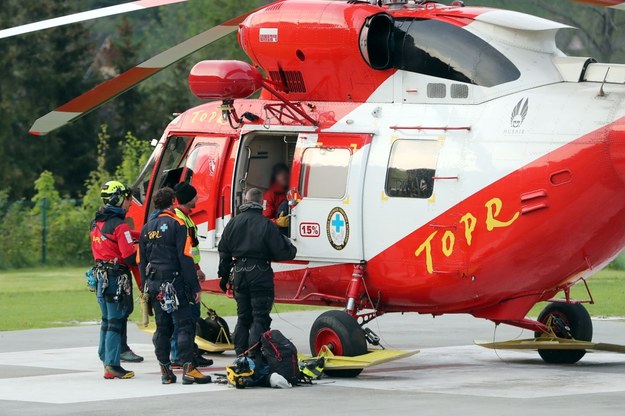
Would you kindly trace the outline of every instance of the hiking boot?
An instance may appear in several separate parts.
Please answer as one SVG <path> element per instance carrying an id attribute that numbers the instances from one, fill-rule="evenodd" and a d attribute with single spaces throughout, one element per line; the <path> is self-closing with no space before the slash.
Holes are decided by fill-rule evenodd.
<path id="1" fill-rule="evenodd" d="M 171 365 L 166 365 L 160 364 L 160 365 L 162 384 L 171 384 L 176 383 L 177 379 L 176 375 L 174 374 L 172 370 Z"/>
<path id="2" fill-rule="evenodd" d="M 127 350 L 129 351 L 122 352 L 120 355 L 121 362 L 139 363 L 145 360 L 144 359 L 143 357 L 136 354 L 131 350 Z"/>
<path id="3" fill-rule="evenodd" d="M 134 377 L 135 373 L 131 371 L 127 371 L 120 366 L 115 366 L 105 365 L 104 370 L 104 379 L 129 379 Z"/>
<path id="4" fill-rule="evenodd" d="M 207 359 L 201 356 L 202 355 L 197 355 L 194 359 L 194 363 L 196 367 L 208 367 L 214 364 L 212 359 Z"/>
<path id="5" fill-rule="evenodd" d="M 176 361 L 172 361 L 171 364 L 171 368 L 176 369 L 181 369 L 183 368 L 183 364 L 180 362 Z"/>
<path id="6" fill-rule="evenodd" d="M 202 374 L 199 370 L 196 369 L 192 363 L 185 363 L 183 367 L 183 379 L 182 384 L 191 384 L 195 383 L 200 384 L 206 384 L 211 382 L 211 377 L 207 375 Z"/>

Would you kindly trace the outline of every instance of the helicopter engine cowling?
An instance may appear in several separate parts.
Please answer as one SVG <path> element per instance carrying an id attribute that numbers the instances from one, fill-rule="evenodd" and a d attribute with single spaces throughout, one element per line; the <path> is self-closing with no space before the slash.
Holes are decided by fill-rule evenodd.
<path id="1" fill-rule="evenodd" d="M 374 70 L 367 64 L 360 51 L 359 42 L 361 30 L 369 17 L 384 12 L 382 8 L 363 3 L 352 3 L 340 1 L 324 2 L 312 0 L 303 0 L 294 2 L 288 1 L 270 6 L 249 16 L 239 27 L 239 42 L 253 64 L 262 69 L 275 86 L 291 100 L 301 100 L 364 102 L 387 79 L 394 73 L 393 69 Z M 262 98 L 272 98 L 265 90 Z"/>
<path id="2" fill-rule="evenodd" d="M 194 95 L 200 99 L 209 100 L 230 100 L 248 98 L 262 87 L 263 76 L 256 68 L 245 62 L 229 60 L 206 60 L 198 63 L 193 67 L 189 75 L 189 86 Z"/>

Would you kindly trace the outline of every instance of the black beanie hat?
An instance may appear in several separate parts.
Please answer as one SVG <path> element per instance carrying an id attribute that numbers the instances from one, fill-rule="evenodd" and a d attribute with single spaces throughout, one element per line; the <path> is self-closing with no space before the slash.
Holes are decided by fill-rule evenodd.
<path id="1" fill-rule="evenodd" d="M 192 200 L 197 194 L 197 190 L 191 185 L 187 182 L 183 182 L 178 184 L 174 187 L 176 198 L 181 205 L 185 204 Z"/>

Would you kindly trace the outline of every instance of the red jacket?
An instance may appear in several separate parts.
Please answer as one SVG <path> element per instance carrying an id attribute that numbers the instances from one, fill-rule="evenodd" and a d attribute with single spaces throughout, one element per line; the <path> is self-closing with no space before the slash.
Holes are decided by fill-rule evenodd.
<path id="1" fill-rule="evenodd" d="M 124 214 L 117 208 L 104 207 L 97 212 L 95 220 L 92 223 L 90 235 L 91 241 L 91 246 L 94 260 L 111 262 L 116 259 L 118 263 L 130 266 L 136 265 L 136 250 L 133 240 L 136 235 L 136 232 L 131 231 L 129 226 L 124 220 Z"/>
<path id="2" fill-rule="evenodd" d="M 283 187 L 279 183 L 274 183 L 265 193 L 263 197 L 264 198 L 263 205 L 263 210 L 262 214 L 267 218 L 274 220 L 277 216 L 280 205 L 286 201 L 287 199 L 286 193 Z"/>

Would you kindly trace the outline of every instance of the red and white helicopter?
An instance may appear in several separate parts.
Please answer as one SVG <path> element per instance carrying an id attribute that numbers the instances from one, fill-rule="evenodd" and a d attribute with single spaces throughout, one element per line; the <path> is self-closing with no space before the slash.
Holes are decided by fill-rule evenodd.
<path id="1" fill-rule="evenodd" d="M 188 180 L 200 191 L 194 218 L 200 229 L 203 270 L 217 272 L 217 245 L 225 224 L 236 214 L 246 188 L 268 188 L 270 167 L 280 161 L 291 166 L 291 238 L 298 249 L 296 261 L 275 264 L 277 302 L 343 307 L 323 314 L 313 324 L 309 342 L 314 354 L 327 344 L 338 355 L 362 355 L 375 336 L 361 327 L 384 312 L 415 312 L 434 315 L 462 313 L 535 331 L 537 338 L 532 345 L 546 362 L 576 363 L 591 346 L 592 322 L 581 302 L 570 298 L 570 289 L 609 263 L 625 246 L 625 65 L 600 63 L 589 57 L 568 57 L 556 47 L 555 36 L 564 24 L 516 12 L 412 0 L 332 1 L 324 0 L 281 0 L 216 26 L 99 86 L 34 122 L 32 134 L 45 134 L 77 118 L 199 48 L 237 30 L 240 44 L 252 62 L 202 61 L 192 69 L 188 82 L 197 97 L 212 101 L 184 112 L 169 124 L 137 182 L 135 200 L 128 216 L 138 229 L 151 211 L 151 195 L 160 187 Z M 540 301 L 551 301 L 537 320 L 526 318 L 528 311 Z M 595 5 L 625 9 L 625 1 L 587 0 Z M 218 293 L 217 280 L 208 280 L 203 289 Z M 133 2 L 142 6 L 173 3 L 165 0 Z M 247 98 L 260 90 L 260 98 Z"/>

